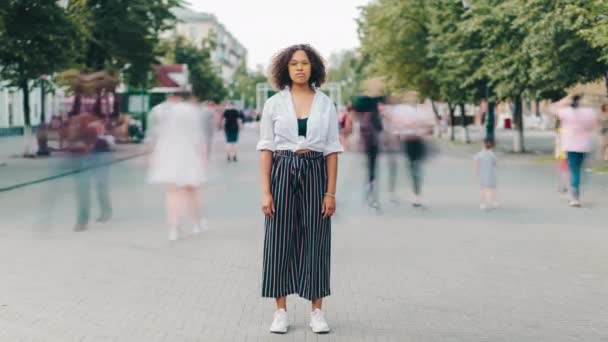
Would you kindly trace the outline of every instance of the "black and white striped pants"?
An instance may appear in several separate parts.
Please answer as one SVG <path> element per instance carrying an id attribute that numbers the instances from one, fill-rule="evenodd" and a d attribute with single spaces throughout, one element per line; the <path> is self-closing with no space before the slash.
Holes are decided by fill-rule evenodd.
<path id="1" fill-rule="evenodd" d="M 271 191 L 276 209 L 273 218 L 266 217 L 263 266 L 262 297 L 278 298 L 296 293 L 301 297 L 311 300 L 330 296 L 330 270 L 331 218 L 324 219 L 322 213 L 322 205 L 327 186 L 326 162 L 321 152 L 307 152 L 299 154 L 289 151 L 278 151 L 273 154 L 271 173 Z"/>

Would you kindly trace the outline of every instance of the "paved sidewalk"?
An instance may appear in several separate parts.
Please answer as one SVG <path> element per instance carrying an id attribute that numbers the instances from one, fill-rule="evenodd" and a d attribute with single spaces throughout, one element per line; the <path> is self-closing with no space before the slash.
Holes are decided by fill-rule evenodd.
<path id="1" fill-rule="evenodd" d="M 24 138 L 21 136 L 8 136 L 6 137 L 0 137 L 0 163 L 5 163 L 14 156 L 18 155 L 21 150 L 22 152 L 24 145 Z"/>
<path id="2" fill-rule="evenodd" d="M 398 182 L 401 204 L 391 204 L 383 192 L 381 214 L 363 206 L 364 158 L 350 152 L 340 157 L 338 188 L 338 211 L 332 226 L 332 295 L 324 303 L 333 333 L 321 337 L 311 333 L 306 323 L 310 303 L 292 296 L 287 302 L 292 327 L 287 335 L 273 336 L 267 332 L 273 314 L 273 302 L 259 297 L 263 234 L 263 221 L 259 206 L 258 155 L 254 150 L 255 131 L 243 132 L 239 163 L 226 163 L 220 143 L 216 145 L 205 194 L 211 230 L 197 237 L 190 236 L 188 224 L 181 227 L 186 237 L 175 243 L 168 242 L 163 207 L 162 189 L 144 184 L 145 160 L 141 157 L 111 166 L 114 219 L 106 224 L 94 224 L 84 233 L 71 232 L 75 216 L 71 176 L 0 194 L 0 270 L 0 342 L 79 342 L 100 341 L 123 342 L 169 342 L 274 341 L 399 342 L 406 341 L 599 342 L 608 341 L 608 217 L 606 192 L 589 183 L 585 185 L 585 208 L 572 210 L 555 192 L 552 166 L 515 158 L 502 161 L 499 176 L 501 209 L 487 212 L 479 211 L 477 183 L 473 176 L 471 155 L 456 148 L 445 151 L 426 165 L 424 192 L 428 210 L 415 210 L 406 202 L 410 188 L 401 159 Z M 379 182 L 386 191 L 386 156 L 380 158 Z M 43 200 L 46 193 L 53 193 L 52 201 Z"/>
<path id="3" fill-rule="evenodd" d="M 0 173 L 0 192 L 7 191 L 24 186 L 26 186 L 64 176 L 80 171 L 72 167 L 73 163 L 66 162 L 68 155 L 64 153 L 58 152 L 53 153 L 50 157 L 26 158 L 19 156 L 19 152 L 23 149 L 23 137 L 5 137 L 0 139 Z M 146 151 L 144 145 L 126 144 L 118 144 L 112 154 L 112 163 L 129 159 L 140 156 Z"/>

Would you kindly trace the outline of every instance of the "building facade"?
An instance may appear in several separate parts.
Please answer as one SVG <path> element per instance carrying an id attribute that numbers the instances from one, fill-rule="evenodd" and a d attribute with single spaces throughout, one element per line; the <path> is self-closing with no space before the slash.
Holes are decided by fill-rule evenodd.
<path id="1" fill-rule="evenodd" d="M 23 93 L 19 88 L 8 87 L 8 84 L 0 81 L 0 136 L 7 135 L 21 134 L 25 121 L 23 102 Z M 66 110 L 65 97 L 62 90 L 55 88 L 54 92 L 47 92 L 45 95 L 44 108 L 45 118 L 48 123 L 52 116 L 64 114 Z M 30 118 L 32 126 L 37 126 L 41 123 L 42 113 L 42 109 L 41 89 L 32 83 L 32 87 L 30 93 Z"/>
<path id="2" fill-rule="evenodd" d="M 221 76 L 226 83 L 231 81 L 238 66 L 246 62 L 247 54 L 247 50 L 218 20 L 213 14 L 196 12 L 188 9 L 181 8 L 173 10 L 178 20 L 178 22 L 173 30 L 165 34 L 165 36 L 182 36 L 200 47 L 204 40 L 213 37 L 217 46 L 212 53 L 212 60 L 221 72 Z"/>

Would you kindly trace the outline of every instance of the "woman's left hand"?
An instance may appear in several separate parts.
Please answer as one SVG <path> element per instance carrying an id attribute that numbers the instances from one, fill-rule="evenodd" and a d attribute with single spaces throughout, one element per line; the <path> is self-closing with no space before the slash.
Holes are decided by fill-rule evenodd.
<path id="1" fill-rule="evenodd" d="M 335 198 L 326 195 L 324 197 L 322 210 L 323 218 L 328 218 L 332 216 L 335 213 L 336 209 L 336 202 Z"/>

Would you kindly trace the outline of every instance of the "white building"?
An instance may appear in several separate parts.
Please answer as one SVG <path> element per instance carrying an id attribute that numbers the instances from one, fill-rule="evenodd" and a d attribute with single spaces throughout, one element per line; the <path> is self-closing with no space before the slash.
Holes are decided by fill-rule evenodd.
<path id="1" fill-rule="evenodd" d="M 213 36 L 216 43 L 216 48 L 211 55 L 213 62 L 221 69 L 221 75 L 225 82 L 229 82 L 232 78 L 238 66 L 246 62 L 247 52 L 246 48 L 222 25 L 214 15 L 206 13 L 201 13 L 182 8 L 173 10 L 179 22 L 173 30 L 167 33 L 168 36 L 182 36 L 199 46 L 204 40 Z"/>
<path id="2" fill-rule="evenodd" d="M 9 88 L 6 83 L 0 81 L 0 136 L 5 135 L 21 134 L 25 121 L 23 102 L 23 92 L 17 88 Z M 64 100 L 64 94 L 60 89 L 56 89 L 54 94 L 47 92 L 45 95 L 45 118 L 48 123 L 52 116 L 65 114 L 66 110 Z M 30 118 L 32 126 L 38 126 L 41 122 L 41 114 L 42 106 L 41 91 L 40 87 L 34 86 L 30 93 Z"/>

